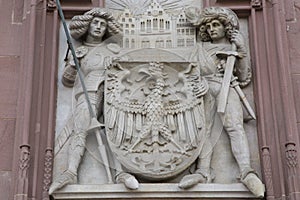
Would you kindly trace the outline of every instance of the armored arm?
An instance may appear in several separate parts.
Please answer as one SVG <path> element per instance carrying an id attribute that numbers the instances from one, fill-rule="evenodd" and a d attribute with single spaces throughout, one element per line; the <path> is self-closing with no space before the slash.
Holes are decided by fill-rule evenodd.
<path id="1" fill-rule="evenodd" d="M 74 85 L 75 80 L 77 75 L 77 71 L 76 68 L 75 63 L 74 63 L 72 58 L 69 58 L 66 62 L 62 77 L 62 82 L 65 87 L 73 87 Z"/>
<path id="2" fill-rule="evenodd" d="M 72 56 L 70 56 L 67 60 L 66 62 L 64 71 L 62 77 L 62 82 L 64 86 L 69 87 L 73 87 L 77 76 L 77 71 L 76 66 L 74 60 Z M 88 52 L 88 48 L 85 46 L 81 46 L 76 49 L 75 53 L 78 60 L 80 63 L 80 61 Z"/>
<path id="3" fill-rule="evenodd" d="M 244 39 L 240 32 L 236 30 L 232 35 L 232 39 L 231 41 L 235 43 L 237 47 L 237 51 L 238 55 L 235 65 L 235 70 L 234 75 L 237 76 L 238 80 L 239 81 L 241 86 L 245 86 L 249 84 L 250 83 L 252 74 L 251 73 L 251 68 L 249 63 L 248 54 L 246 47 L 244 43 Z"/>

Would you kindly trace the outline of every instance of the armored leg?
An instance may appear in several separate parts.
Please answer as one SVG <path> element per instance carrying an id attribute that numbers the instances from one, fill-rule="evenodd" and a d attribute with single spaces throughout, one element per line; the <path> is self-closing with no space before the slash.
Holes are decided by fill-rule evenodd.
<path id="1" fill-rule="evenodd" d="M 199 183 L 211 183 L 214 177 L 211 171 L 211 169 L 210 164 L 211 166 L 212 151 L 213 147 L 211 141 L 211 133 L 215 115 L 216 111 L 215 103 L 215 99 L 209 91 L 206 95 L 205 94 L 204 100 L 206 123 L 206 131 L 205 135 L 206 137 L 203 146 L 202 150 L 196 163 L 196 171 L 192 174 L 187 175 L 183 177 L 179 184 L 179 187 L 185 189 L 192 187 L 195 185 Z"/>
<path id="2" fill-rule="evenodd" d="M 220 114 L 220 116 L 222 120 L 224 128 L 226 131 L 230 139 L 231 144 L 232 152 L 238 164 L 240 171 L 241 175 L 242 174 L 246 171 L 252 170 L 250 166 L 250 156 L 249 147 L 245 131 L 243 125 L 243 112 L 241 103 L 239 97 L 235 91 L 231 87 L 230 89 L 228 98 L 228 102 L 224 114 Z"/>
<path id="3" fill-rule="evenodd" d="M 240 170 L 240 174 L 241 182 L 244 183 L 253 194 L 258 197 L 263 197 L 264 193 L 264 186 L 261 181 L 257 176 L 255 172 L 251 167 L 250 162 L 250 155 L 248 142 L 243 125 L 243 115 L 242 106 L 238 95 L 234 89 L 230 88 L 226 109 L 224 114 L 220 114 L 224 127 L 224 128 L 229 136 L 231 144 L 233 154 L 238 164 Z"/>
<path id="4" fill-rule="evenodd" d="M 216 105 L 214 95 L 213 97 L 212 93 L 210 89 L 206 95 L 205 94 L 204 101 L 205 111 L 206 131 L 206 137 L 204 145 L 198 160 L 196 172 L 194 173 L 198 173 L 201 174 L 206 178 L 206 182 L 209 183 L 213 181 L 214 176 L 211 171 L 211 161 L 213 149 L 211 138 L 212 127 L 213 127 L 216 110 Z"/>
<path id="5" fill-rule="evenodd" d="M 116 183 L 120 183 L 124 184 L 126 188 L 133 190 L 135 190 L 139 188 L 139 183 L 136 178 L 132 175 L 128 173 L 123 171 L 121 164 L 115 157 L 113 157 L 114 161 L 116 173 L 115 178 Z"/>
<path id="6" fill-rule="evenodd" d="M 68 151 L 68 167 L 58 178 L 58 179 L 53 182 L 49 190 L 49 194 L 51 194 L 58 189 L 63 187 L 68 184 L 77 182 L 77 172 L 80 162 L 81 164 L 82 157 L 85 151 L 86 140 L 87 132 L 86 132 L 89 126 L 91 118 L 85 99 L 82 94 L 78 99 L 73 117 L 74 121 L 74 134 L 70 143 L 70 147 Z M 89 96 L 93 103 L 97 99 L 95 93 L 90 93 Z M 96 110 L 95 102 L 93 108 Z"/>

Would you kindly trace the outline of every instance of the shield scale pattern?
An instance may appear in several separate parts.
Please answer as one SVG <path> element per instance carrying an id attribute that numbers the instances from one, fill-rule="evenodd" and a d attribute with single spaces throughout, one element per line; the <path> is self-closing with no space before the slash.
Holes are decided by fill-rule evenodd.
<path id="1" fill-rule="evenodd" d="M 205 124 L 205 118 L 203 98 L 207 91 L 208 87 L 206 80 L 201 77 L 198 66 L 187 62 L 150 62 L 136 61 L 124 62 L 119 61 L 111 65 L 106 73 L 105 94 L 105 115 L 106 135 L 110 148 L 116 157 L 124 167 L 132 173 L 153 180 L 158 180 L 170 178 L 180 173 L 193 163 L 199 155 L 206 137 Z"/>

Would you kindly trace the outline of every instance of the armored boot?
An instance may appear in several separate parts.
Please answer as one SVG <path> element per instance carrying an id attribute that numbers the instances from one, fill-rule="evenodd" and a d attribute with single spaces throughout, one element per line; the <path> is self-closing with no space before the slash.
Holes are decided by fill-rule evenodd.
<path id="1" fill-rule="evenodd" d="M 139 188 L 139 183 L 136 178 L 132 175 L 128 173 L 124 172 L 121 172 L 116 175 L 116 183 L 122 183 L 124 184 L 126 188 L 133 190 L 135 190 Z"/>
<path id="2" fill-rule="evenodd" d="M 80 163 L 85 150 L 85 146 L 86 134 L 84 133 L 80 133 L 76 135 L 75 135 L 72 141 L 71 142 L 71 146 L 68 153 L 69 154 L 68 159 L 68 169 L 63 172 L 57 179 L 58 180 L 54 180 L 49 189 L 49 193 L 50 195 L 55 191 L 69 184 L 73 184 L 77 183 L 77 170 Z"/>
<path id="3" fill-rule="evenodd" d="M 203 150 L 197 161 L 196 168 L 195 172 L 193 174 L 185 175 L 181 180 L 178 186 L 183 189 L 187 189 L 192 187 L 198 184 L 199 183 L 210 183 L 214 180 L 214 176 L 210 168 L 212 152 L 210 140 L 207 140 L 205 144 L 204 145 Z"/>
<path id="4" fill-rule="evenodd" d="M 124 184 L 125 187 L 132 190 L 135 190 L 139 188 L 139 183 L 136 178 L 132 175 L 128 173 L 123 171 L 122 167 L 119 161 L 114 157 L 114 162 L 116 170 L 116 174 L 115 179 L 116 183 L 120 183 Z"/>
<path id="5" fill-rule="evenodd" d="M 254 170 L 250 168 L 248 168 L 243 171 L 241 175 L 241 181 L 255 196 L 260 198 L 264 197 L 265 187 L 261 180 L 258 177 Z"/>

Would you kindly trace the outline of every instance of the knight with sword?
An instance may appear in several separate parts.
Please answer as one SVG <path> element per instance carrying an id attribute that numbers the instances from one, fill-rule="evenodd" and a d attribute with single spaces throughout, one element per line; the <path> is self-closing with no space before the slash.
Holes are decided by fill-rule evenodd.
<path id="1" fill-rule="evenodd" d="M 239 166 L 241 182 L 257 197 L 263 197 L 264 193 L 264 186 L 263 184 L 250 164 L 250 153 L 247 138 L 243 124 L 243 111 L 242 106 L 244 105 L 250 116 L 255 120 L 255 114 L 240 87 L 249 84 L 251 77 L 251 70 L 248 61 L 246 47 L 242 36 L 239 30 L 239 23 L 238 18 L 232 10 L 226 8 L 214 7 L 210 7 L 203 10 L 201 14 L 196 8 L 190 8 L 186 10 L 187 17 L 194 25 L 198 27 L 198 32 L 199 40 L 197 46 L 191 57 L 191 61 L 199 63 L 201 74 L 208 80 L 209 86 L 209 94 L 205 97 L 207 125 L 207 131 L 211 132 L 212 123 L 216 112 L 220 116 L 223 126 L 229 137 L 231 144 L 232 152 Z M 195 173 L 184 177 L 180 183 L 180 187 L 185 188 L 191 187 L 200 182 L 211 182 L 213 178 L 210 168 L 211 152 L 208 152 L 206 156 L 202 157 L 200 155 Z M 211 142 L 208 138 L 203 151 L 205 154 L 205 149 L 212 149 Z"/>

